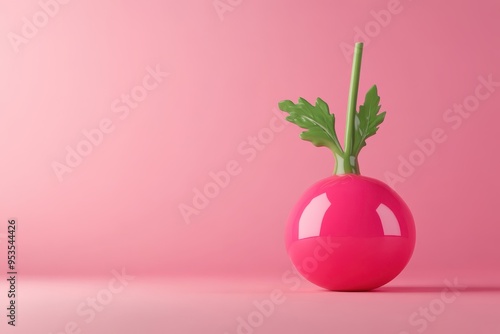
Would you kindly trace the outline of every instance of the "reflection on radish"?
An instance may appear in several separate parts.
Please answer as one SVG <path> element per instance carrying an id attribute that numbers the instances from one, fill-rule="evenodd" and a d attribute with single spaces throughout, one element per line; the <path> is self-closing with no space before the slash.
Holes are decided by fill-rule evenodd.
<path id="1" fill-rule="evenodd" d="M 316 183 L 305 192 L 293 209 L 289 218 L 286 233 L 286 246 L 290 257 L 299 272 L 311 282 L 326 289 L 340 291 L 363 291 L 375 289 L 391 281 L 404 269 L 411 257 L 415 244 L 415 228 L 412 214 L 403 200 L 389 187 L 380 181 L 360 175 L 358 156 L 360 151 L 366 144 L 366 139 L 376 133 L 385 116 L 385 112 L 379 114 L 380 108 L 377 87 L 373 86 L 366 94 L 364 103 L 356 110 L 358 87 L 363 43 L 356 43 L 355 48 L 348 107 L 346 134 L 343 149 L 338 140 L 335 131 L 335 116 L 329 112 L 329 106 L 319 97 L 314 106 L 301 97 L 296 104 L 288 100 L 280 102 L 279 108 L 288 113 L 287 120 L 305 129 L 300 138 L 311 142 L 316 146 L 328 147 L 332 152 L 336 161 L 333 175 Z"/>

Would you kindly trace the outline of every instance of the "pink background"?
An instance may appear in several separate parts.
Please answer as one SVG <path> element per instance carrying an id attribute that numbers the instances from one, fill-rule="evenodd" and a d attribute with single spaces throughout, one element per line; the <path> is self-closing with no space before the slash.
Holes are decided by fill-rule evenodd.
<path id="1" fill-rule="evenodd" d="M 30 18 L 41 9 L 37 1 L 0 1 L 0 115 L 0 149 L 3 159 L 0 180 L 0 220 L 15 216 L 19 222 L 20 273 L 30 278 L 109 276 L 112 269 L 124 268 L 137 277 L 278 277 L 291 267 L 284 248 L 284 226 L 289 211 L 302 192 L 312 183 L 331 174 L 334 160 L 326 149 L 318 149 L 298 138 L 299 129 L 291 125 L 274 134 L 250 162 L 240 148 L 249 148 L 249 136 L 266 135 L 279 100 L 303 97 L 311 101 L 320 96 L 337 116 L 337 132 L 342 139 L 351 68 L 340 46 L 355 43 L 355 29 L 368 30 L 361 74 L 360 96 L 373 84 L 377 83 L 383 109 L 389 112 L 377 135 L 371 139 L 359 158 L 363 175 L 386 180 L 386 172 L 397 173 L 400 156 L 408 159 L 418 148 L 414 141 L 430 138 L 433 130 L 440 127 L 447 136 L 414 172 L 394 186 L 413 211 L 417 229 L 417 244 L 413 258 L 398 280 L 459 278 L 464 281 L 495 282 L 500 278 L 499 217 L 500 182 L 497 132 L 500 121 L 500 87 L 496 87 L 455 130 L 444 118 L 449 108 L 473 99 L 480 76 L 500 82 L 499 1 L 438 2 L 401 0 L 387 25 L 374 24 L 374 13 L 393 8 L 392 1 L 232 1 L 235 7 L 219 16 L 211 0 L 115 1 L 69 1 L 16 53 L 7 35 L 21 32 L 24 17 Z M 50 164 L 64 161 L 68 145 L 74 149 L 84 138 L 81 131 L 96 128 L 103 119 L 110 119 L 115 129 L 60 182 Z M 209 173 L 221 171 L 234 159 L 242 170 L 187 224 L 178 210 L 180 204 L 192 205 L 193 188 L 202 189 L 211 179 Z M 170 75 L 122 120 L 112 109 L 112 102 L 142 83 L 148 67 L 158 67 Z"/>

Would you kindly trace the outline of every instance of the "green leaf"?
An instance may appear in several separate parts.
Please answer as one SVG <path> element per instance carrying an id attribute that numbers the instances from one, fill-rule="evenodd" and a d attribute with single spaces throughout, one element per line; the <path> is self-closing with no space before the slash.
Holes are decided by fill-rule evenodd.
<path id="1" fill-rule="evenodd" d="M 356 113 L 355 120 L 354 142 L 352 155 L 357 156 L 362 148 L 366 145 L 366 139 L 376 134 L 379 126 L 384 120 L 386 112 L 379 113 L 381 107 L 376 85 L 375 85 L 370 88 L 366 94 L 364 103 L 359 108 L 359 112 Z"/>
<path id="2" fill-rule="evenodd" d="M 329 106 L 321 99 L 318 97 L 314 106 L 304 99 L 300 97 L 297 104 L 294 104 L 291 100 L 286 100 L 279 103 L 279 108 L 289 114 L 286 118 L 286 120 L 297 125 L 307 131 L 301 132 L 301 138 L 304 140 L 309 141 L 318 147 L 323 146 L 330 148 L 333 152 L 342 153 L 342 149 L 335 132 L 335 116 L 329 112 Z"/>

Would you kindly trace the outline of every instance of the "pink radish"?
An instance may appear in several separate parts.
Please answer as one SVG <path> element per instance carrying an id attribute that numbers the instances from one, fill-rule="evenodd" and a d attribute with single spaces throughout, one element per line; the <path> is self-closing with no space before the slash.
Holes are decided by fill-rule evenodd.
<path id="1" fill-rule="evenodd" d="M 363 291 L 375 289 L 394 279 L 404 268 L 411 258 L 415 244 L 415 228 L 412 215 L 408 207 L 397 193 L 380 181 L 360 175 L 358 160 L 359 151 L 366 145 L 366 139 L 376 133 L 385 116 L 385 112 L 380 113 L 379 98 L 376 85 L 367 92 L 364 103 L 356 110 L 363 43 L 356 43 L 355 48 L 348 107 L 345 148 L 341 147 L 335 132 L 335 118 L 324 101 L 318 98 L 314 106 L 300 97 L 296 104 L 288 100 L 280 102 L 279 108 L 288 113 L 287 120 L 305 129 L 300 138 L 311 142 L 316 146 L 329 147 L 336 159 L 334 175 L 317 182 L 304 193 L 291 212 L 286 229 L 286 245 L 289 256 L 299 272 L 311 282 L 326 289 L 340 291 Z"/>

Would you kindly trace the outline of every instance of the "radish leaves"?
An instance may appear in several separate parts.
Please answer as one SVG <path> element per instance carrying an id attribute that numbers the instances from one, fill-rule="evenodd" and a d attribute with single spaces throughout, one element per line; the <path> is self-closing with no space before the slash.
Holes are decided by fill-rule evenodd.
<path id="1" fill-rule="evenodd" d="M 322 99 L 318 98 L 314 106 L 304 99 L 300 97 L 297 104 L 295 104 L 289 100 L 283 101 L 279 103 L 279 108 L 289 114 L 285 119 L 307 130 L 301 133 L 301 139 L 312 142 L 315 146 L 320 147 L 322 146 L 330 148 L 334 153 L 341 154 L 342 150 L 335 131 L 335 116 L 329 112 L 329 107 Z"/>
<path id="2" fill-rule="evenodd" d="M 279 103 L 279 108 L 289 114 L 285 119 L 307 130 L 301 133 L 301 138 L 311 142 L 316 146 L 324 146 L 330 148 L 336 160 L 334 174 L 360 174 L 358 159 L 359 152 L 366 144 L 367 139 L 375 134 L 385 118 L 386 112 L 379 113 L 381 107 L 376 85 L 372 86 L 366 94 L 364 103 L 356 110 L 363 47 L 363 43 L 356 43 L 354 50 L 346 122 L 344 150 L 338 140 L 335 130 L 335 116 L 329 112 L 328 105 L 318 97 L 314 106 L 304 99 L 299 97 L 297 105 L 288 99 Z"/>
<path id="3" fill-rule="evenodd" d="M 379 126 L 385 118 L 386 112 L 379 113 L 381 106 L 379 105 L 380 101 L 380 97 L 378 96 L 376 84 L 370 88 L 366 94 L 364 104 L 359 107 L 359 111 L 355 115 L 355 128 L 353 142 L 353 155 L 358 156 L 360 151 L 366 144 L 366 139 L 376 134 Z"/>

